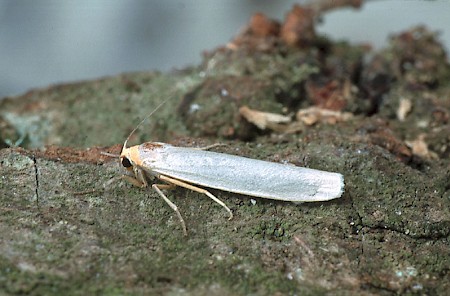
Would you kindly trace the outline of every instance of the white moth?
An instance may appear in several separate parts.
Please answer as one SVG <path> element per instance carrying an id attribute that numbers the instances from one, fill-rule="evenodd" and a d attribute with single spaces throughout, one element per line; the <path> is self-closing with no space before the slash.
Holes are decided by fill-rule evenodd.
<path id="1" fill-rule="evenodd" d="M 167 184 L 153 184 L 152 187 L 176 213 L 182 225 L 183 233 L 187 235 L 185 223 L 176 205 L 168 199 L 161 190 L 177 186 L 187 188 L 206 195 L 226 209 L 229 214 L 229 220 L 233 217 L 231 210 L 220 200 L 204 188 L 212 188 L 245 195 L 283 201 L 304 202 L 325 201 L 338 198 L 343 194 L 344 180 L 341 174 L 253 159 L 221 153 L 204 151 L 212 146 L 201 148 L 185 148 L 157 142 L 149 142 L 127 148 L 127 142 L 130 137 L 139 126 L 139 124 L 131 133 L 125 142 L 119 158 L 122 165 L 133 174 L 121 176 L 136 186 L 148 187 L 148 182 L 153 176 Z"/>

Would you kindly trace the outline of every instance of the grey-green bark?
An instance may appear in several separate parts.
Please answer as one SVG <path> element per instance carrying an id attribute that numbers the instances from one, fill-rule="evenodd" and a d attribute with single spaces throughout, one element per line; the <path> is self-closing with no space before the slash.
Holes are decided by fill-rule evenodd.
<path id="1" fill-rule="evenodd" d="M 246 54 L 218 50 L 207 57 L 203 65 L 176 74 L 138 73 L 32 91 L 22 96 L 1 101 L 2 139 L 7 143 L 22 138 L 22 145 L 28 149 L 8 148 L 0 150 L 0 288 L 4 294 L 58 295 L 62 292 L 74 295 L 100 294 L 115 295 L 129 294 L 216 295 L 289 293 L 294 294 L 364 294 L 416 293 L 441 294 L 449 290 L 450 251 L 449 246 L 450 220 L 450 135 L 448 117 L 450 98 L 448 87 L 427 89 L 425 93 L 405 87 L 404 80 L 393 83 L 384 102 L 372 117 L 363 98 L 355 99 L 344 108 L 357 114 L 352 121 L 332 125 L 320 124 L 291 135 L 258 131 L 237 114 L 239 106 L 246 105 L 259 110 L 280 113 L 289 105 L 289 112 L 309 104 L 298 92 L 301 84 L 322 67 L 301 51 L 288 51 L 282 55 L 271 52 Z M 338 172 L 345 175 L 345 193 L 341 199 L 324 203 L 295 204 L 256 199 L 220 191 L 212 191 L 234 211 L 235 218 L 228 222 L 225 210 L 203 195 L 183 189 L 172 190 L 167 194 L 178 206 L 186 221 L 189 237 L 183 237 L 176 215 L 155 193 L 120 182 L 110 184 L 102 191 L 103 185 L 122 172 L 116 159 L 111 160 L 88 147 L 120 144 L 141 119 L 167 97 L 173 97 L 140 130 L 131 142 L 166 141 L 176 145 L 201 146 L 221 141 L 229 145 L 216 148 L 220 152 Z M 345 62 L 350 70 L 364 54 L 359 48 L 336 43 L 330 56 Z M 430 158 L 415 156 L 403 141 L 415 139 L 420 133 L 426 133 L 429 147 L 434 153 Z M 405 96 L 412 100 L 414 108 L 403 123 L 394 117 L 399 99 Z M 448 65 L 443 61 L 445 68 L 438 78 L 441 86 L 448 85 Z M 430 105 L 441 107 L 443 116 L 437 118 Z M 44 151 L 42 147 L 49 144 L 58 145 Z M 106 150 L 117 152 L 118 145 Z M 93 189 L 100 190 L 78 194 Z"/>

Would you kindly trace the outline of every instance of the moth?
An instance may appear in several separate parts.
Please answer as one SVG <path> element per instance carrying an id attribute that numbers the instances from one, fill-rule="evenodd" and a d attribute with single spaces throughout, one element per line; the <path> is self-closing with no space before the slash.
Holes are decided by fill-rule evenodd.
<path id="1" fill-rule="evenodd" d="M 207 151 L 211 146 L 200 148 L 177 147 L 159 142 L 148 142 L 138 145 L 126 147 L 131 136 L 147 118 L 159 108 L 161 104 L 138 125 L 130 134 L 125 141 L 119 157 L 120 162 L 130 173 L 121 177 L 135 185 L 141 187 L 149 187 L 150 180 L 155 179 L 162 181 L 162 184 L 152 184 L 151 186 L 175 212 L 182 226 L 184 235 L 188 235 L 185 222 L 178 208 L 162 191 L 176 186 L 183 187 L 206 195 L 225 209 L 229 215 L 229 219 L 233 219 L 233 213 L 227 205 L 206 189 L 211 188 L 255 197 L 294 202 L 307 202 L 326 201 L 340 197 L 344 190 L 344 179 L 342 174 L 254 159 L 222 153 Z"/>

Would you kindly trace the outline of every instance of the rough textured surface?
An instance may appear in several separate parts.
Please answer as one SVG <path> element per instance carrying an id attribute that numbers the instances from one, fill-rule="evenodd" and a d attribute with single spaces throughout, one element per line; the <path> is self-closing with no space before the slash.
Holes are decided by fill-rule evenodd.
<path id="1" fill-rule="evenodd" d="M 67 294 L 168 294 L 172 295 L 299 294 L 442 294 L 450 289 L 450 124 L 449 64 L 435 34 L 421 27 L 391 37 L 393 44 L 363 64 L 364 50 L 360 47 L 328 41 L 318 37 L 309 48 L 288 47 L 278 41 L 277 25 L 270 21 L 271 30 L 261 30 L 256 36 L 246 31 L 229 45 L 207 54 L 204 63 L 195 68 L 171 74 L 137 73 L 32 91 L 20 97 L 0 100 L 0 127 L 3 146 L 18 141 L 23 148 L 0 149 L 0 289 L 3 294 L 59 295 L 63 291 Z M 146 114 L 169 96 L 171 100 L 155 113 L 131 140 L 135 143 L 152 140 L 165 141 L 181 146 L 203 146 L 217 142 L 227 143 L 215 151 L 343 173 L 345 177 L 345 194 L 338 200 L 324 203 L 296 204 L 256 199 L 220 191 L 212 191 L 234 211 L 235 218 L 229 222 L 223 209 L 205 196 L 178 187 L 167 194 L 177 204 L 188 225 L 189 237 L 183 237 L 176 215 L 155 193 L 120 182 L 108 183 L 110 179 L 122 173 L 116 159 L 111 159 L 99 152 L 118 153 L 126 136 Z M 331 125 L 316 124 L 296 133 L 277 133 L 259 130 L 239 116 L 238 108 L 244 104 L 258 110 L 289 115 L 306 106 L 313 105 L 355 113 L 352 120 Z M 401 121 L 397 115 L 400 99 L 410 99 L 412 107 Z"/>

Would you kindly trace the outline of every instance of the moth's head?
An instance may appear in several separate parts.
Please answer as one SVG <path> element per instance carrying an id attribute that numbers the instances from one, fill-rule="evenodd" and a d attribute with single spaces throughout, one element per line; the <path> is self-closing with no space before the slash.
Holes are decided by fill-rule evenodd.
<path id="1" fill-rule="evenodd" d="M 125 143 L 120 154 L 119 159 L 120 162 L 123 167 L 130 171 L 132 171 L 134 166 L 140 164 L 140 159 L 138 149 L 139 146 L 134 146 L 127 148 Z"/>
<path id="2" fill-rule="evenodd" d="M 126 147 L 126 140 L 123 146 L 120 154 L 119 159 L 121 165 L 128 170 L 132 170 L 133 165 L 129 158 L 129 153 L 128 149 L 130 149 Z"/>

